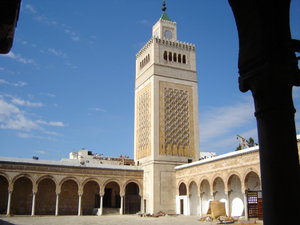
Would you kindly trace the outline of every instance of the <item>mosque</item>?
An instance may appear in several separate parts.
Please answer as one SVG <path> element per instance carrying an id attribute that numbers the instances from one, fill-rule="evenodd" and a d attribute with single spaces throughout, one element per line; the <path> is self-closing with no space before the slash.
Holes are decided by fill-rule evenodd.
<path id="1" fill-rule="evenodd" d="M 257 146 L 217 156 L 200 159 L 199 142 L 198 99 L 198 92 L 196 62 L 196 49 L 195 45 L 177 40 L 177 24 L 167 15 L 165 4 L 163 4 L 163 13 L 152 29 L 152 37 L 136 55 L 135 106 L 134 150 L 134 161 L 126 157 L 114 158 L 95 155 L 90 151 L 83 149 L 76 153 L 71 153 L 70 158 L 57 161 L 0 157 L 0 214 L 13 215 L 82 215 L 133 214 L 139 212 L 152 214 L 161 211 L 169 214 L 200 215 L 206 214 L 211 200 L 218 200 L 225 203 L 227 215 L 249 218 L 260 218 L 262 214 L 262 205 L 259 154 L 259 147 Z M 297 138 L 298 150 L 300 150 L 300 134 Z"/>

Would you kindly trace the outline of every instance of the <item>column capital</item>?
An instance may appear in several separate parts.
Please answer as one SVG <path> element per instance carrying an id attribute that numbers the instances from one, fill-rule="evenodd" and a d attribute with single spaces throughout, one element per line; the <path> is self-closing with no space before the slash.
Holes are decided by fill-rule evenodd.
<path id="1" fill-rule="evenodd" d="M 248 189 L 247 191 L 247 189 L 243 189 L 240 191 L 244 194 L 247 194 Z"/>
<path id="2" fill-rule="evenodd" d="M 32 193 L 35 194 L 37 193 L 38 189 L 39 188 L 35 185 L 33 185 L 32 189 Z"/>

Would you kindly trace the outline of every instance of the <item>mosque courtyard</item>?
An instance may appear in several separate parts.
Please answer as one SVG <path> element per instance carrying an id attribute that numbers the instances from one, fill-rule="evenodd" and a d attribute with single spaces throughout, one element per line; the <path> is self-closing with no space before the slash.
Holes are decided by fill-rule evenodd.
<path id="1" fill-rule="evenodd" d="M 217 222 L 199 222 L 199 216 L 182 216 L 184 215 L 165 216 L 154 218 L 156 217 L 140 217 L 136 215 L 105 215 L 103 216 L 40 216 L 13 216 L 9 217 L 5 216 L 0 216 L 0 225 L 63 225 L 61 224 L 68 225 L 70 224 L 75 225 L 120 225 L 118 224 L 127 225 L 164 225 L 168 224 L 177 225 L 213 225 L 220 224 Z M 236 222 L 234 224 L 238 225 L 242 224 L 247 225 L 254 224 L 256 221 L 256 224 L 263 224 L 262 221 L 257 221 L 253 220 L 246 223 L 242 223 Z"/>
<path id="2" fill-rule="evenodd" d="M 35 217 L 27 216 L 19 216 L 5 217 L 7 216 L 0 217 L 0 224 L 3 225 L 60 225 L 64 224 L 66 225 L 70 224 L 75 225 L 96 225 L 100 224 L 107 225 L 120 225 L 118 224 L 127 225 L 158 225 L 162 224 L 183 225 L 189 224 L 190 225 L 200 225 L 204 224 L 209 225 L 214 225 L 218 222 L 202 222 L 198 221 L 199 216 L 167 216 L 155 218 L 151 217 L 139 217 L 136 215 L 106 215 L 104 216 L 55 216 L 33 216 Z"/>

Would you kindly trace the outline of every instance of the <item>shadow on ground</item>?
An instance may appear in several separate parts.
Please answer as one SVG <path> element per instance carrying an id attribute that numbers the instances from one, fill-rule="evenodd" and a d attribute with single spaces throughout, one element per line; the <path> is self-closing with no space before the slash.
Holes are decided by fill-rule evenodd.
<path id="1" fill-rule="evenodd" d="M 4 221 L 0 219 L 0 225 L 15 225 L 15 224 L 5 221 Z"/>

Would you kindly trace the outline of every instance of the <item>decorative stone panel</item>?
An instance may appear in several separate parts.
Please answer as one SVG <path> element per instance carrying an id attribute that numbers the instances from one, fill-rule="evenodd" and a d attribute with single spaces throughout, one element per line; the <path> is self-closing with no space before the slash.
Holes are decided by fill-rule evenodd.
<path id="1" fill-rule="evenodd" d="M 194 127 L 193 108 L 192 87 L 190 86 L 161 81 L 160 84 L 160 155 L 168 155 L 190 157 L 194 157 L 195 153 L 194 144 Z"/>
<path id="2" fill-rule="evenodd" d="M 136 158 L 139 159 L 149 156 L 151 153 L 151 85 L 149 84 L 137 93 L 136 114 Z"/>

